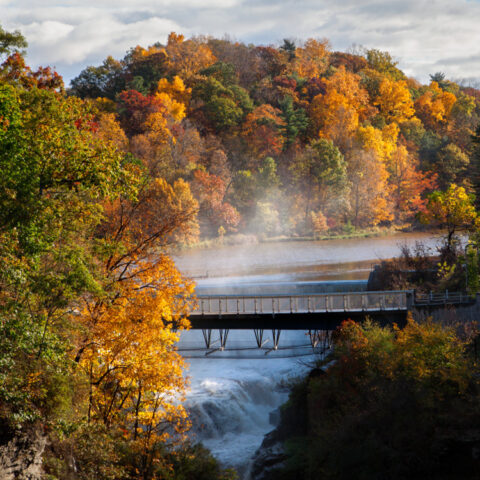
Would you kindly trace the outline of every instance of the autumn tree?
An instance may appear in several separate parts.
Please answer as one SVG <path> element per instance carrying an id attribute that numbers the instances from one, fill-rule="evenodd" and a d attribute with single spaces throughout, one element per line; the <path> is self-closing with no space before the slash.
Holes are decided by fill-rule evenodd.
<path id="1" fill-rule="evenodd" d="M 415 109 L 417 115 L 427 127 L 434 129 L 446 125 L 453 107 L 456 101 L 455 95 L 447 91 L 442 90 L 436 82 L 432 82 L 424 91 L 424 93 L 415 100 Z"/>
<path id="2" fill-rule="evenodd" d="M 173 32 L 169 34 L 167 44 L 165 48 L 167 55 L 168 68 L 173 73 L 177 74 L 182 78 L 187 79 L 201 70 L 215 63 L 215 57 L 208 46 L 200 40 L 194 38 L 186 40 L 183 35 Z"/>
<path id="3" fill-rule="evenodd" d="M 284 120 L 280 117 L 281 112 L 270 105 L 264 104 L 254 109 L 246 118 L 243 127 L 242 133 L 247 143 L 248 147 L 256 157 L 264 157 L 270 155 L 276 156 L 282 151 L 284 140 L 281 134 L 281 129 L 285 124 Z"/>
<path id="4" fill-rule="evenodd" d="M 432 191 L 436 185 L 436 176 L 428 172 L 423 174 L 418 168 L 418 161 L 413 157 L 409 153 L 405 146 L 399 146 L 393 153 L 389 161 L 387 166 L 389 173 L 389 182 L 391 186 L 391 197 L 394 211 L 395 221 L 401 223 L 413 218 L 416 213 L 424 210 L 426 203 L 425 192 Z"/>
<path id="5" fill-rule="evenodd" d="M 464 187 L 451 184 L 449 188 L 445 191 L 436 191 L 428 196 L 427 209 L 425 215 L 422 217 L 425 222 L 443 227 L 447 229 L 446 246 L 451 250 L 455 241 L 455 233 L 462 230 L 474 228 L 477 223 L 477 213 L 474 206 L 474 195 L 467 193 Z"/>
<path id="6" fill-rule="evenodd" d="M 288 444 L 287 459 L 273 474 L 276 478 L 299 478 L 311 480 L 318 478 L 318 471 L 322 470 L 327 478 L 349 478 L 361 471 L 366 478 L 380 478 L 387 476 L 394 480 L 429 477 L 445 480 L 452 478 L 474 479 L 478 468 L 478 462 L 470 457 L 470 446 L 465 444 L 465 434 L 472 431 L 478 411 L 478 366 L 469 351 L 474 346 L 470 336 L 462 336 L 453 329 L 430 321 L 418 323 L 409 318 L 403 328 L 382 327 L 371 322 L 361 323 L 346 320 L 334 335 L 335 347 L 329 357 L 317 365 L 318 369 L 293 387 L 288 403 L 284 410 L 279 434 L 284 442 Z M 451 462 L 457 455 L 464 460 L 458 462 Z"/>
<path id="7" fill-rule="evenodd" d="M 318 77 L 324 73 L 328 66 L 328 62 L 330 54 L 330 45 L 327 39 L 319 40 L 310 38 L 306 41 L 302 47 L 297 47 L 294 52 L 295 56 L 292 63 L 292 70 L 301 77 L 309 78 Z M 288 48 L 288 43 L 286 47 Z"/>
<path id="8" fill-rule="evenodd" d="M 370 68 L 378 72 L 383 75 L 388 77 L 395 81 L 404 79 L 405 75 L 397 68 L 398 62 L 394 60 L 390 54 L 385 51 L 381 51 L 377 49 L 371 49 L 366 51 L 365 56 L 367 61 Z"/>
<path id="9" fill-rule="evenodd" d="M 2 340 L 0 349 L 4 368 L 1 398 L 2 412 L 10 412 L 16 423 L 54 415 L 60 399 L 54 388 L 55 382 L 61 386 L 70 373 L 68 355 L 72 331 L 71 307 L 81 294 L 101 292 L 101 285 L 92 234 L 102 217 L 101 201 L 119 194 L 134 178 L 128 161 L 113 143 L 96 135 L 97 127 L 93 110 L 77 98 L 64 96 L 46 89 L 27 89 L 2 83 L 0 87 L 0 168 L 2 172 L 0 183 L 0 261 L 1 265 L 0 292 Z"/>
<path id="10" fill-rule="evenodd" d="M 199 203 L 199 220 L 204 229 L 208 233 L 217 232 L 220 227 L 230 231 L 235 230 L 240 220 L 240 216 L 238 212 L 225 198 L 227 186 L 223 180 L 216 175 L 200 170 L 195 170 L 194 175 L 193 190 Z"/>
<path id="11" fill-rule="evenodd" d="M 414 113 L 413 101 L 405 81 L 396 81 L 386 78 L 380 83 L 379 90 L 379 95 L 374 103 L 378 106 L 380 113 L 388 123 L 394 122 L 401 123 L 412 117 Z"/>
<path id="12" fill-rule="evenodd" d="M 367 106 L 368 100 L 367 92 L 360 85 L 360 77 L 348 71 L 341 65 L 337 72 L 324 81 L 326 93 L 315 96 L 310 105 L 311 130 L 314 137 L 318 135 L 333 140 L 336 144 L 346 146 L 345 140 L 352 137 L 358 126 L 360 121 L 364 120 L 368 114 Z"/>
<path id="13" fill-rule="evenodd" d="M 350 216 L 352 223 L 355 227 L 364 227 L 377 225 L 381 222 L 390 221 L 393 219 L 392 208 L 390 197 L 390 187 L 388 183 L 388 179 L 389 175 L 384 162 L 380 161 L 373 151 L 366 151 L 362 149 L 354 149 L 349 152 L 347 159 L 347 169 L 348 179 L 351 185 L 349 197 Z"/>

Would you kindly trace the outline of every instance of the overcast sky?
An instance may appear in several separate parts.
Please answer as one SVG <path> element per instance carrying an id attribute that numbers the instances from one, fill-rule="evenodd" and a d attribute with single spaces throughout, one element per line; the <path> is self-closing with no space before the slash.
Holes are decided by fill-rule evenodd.
<path id="1" fill-rule="evenodd" d="M 173 31 L 186 35 L 204 34 L 222 37 L 226 34 L 239 41 L 258 44 L 280 44 L 283 38 L 306 39 L 310 37 L 328 38 L 334 50 L 347 50 L 354 44 L 389 51 L 399 62 L 399 66 L 409 75 L 426 82 L 430 73 L 442 71 L 451 79 L 467 78 L 480 79 L 480 0 L 388 0 L 382 1 L 340 0 L 79 0 L 0 0 L 0 22 L 5 30 L 19 29 L 29 41 L 28 60 L 31 66 L 52 65 L 65 77 L 66 83 L 88 65 L 99 65 L 108 54 L 120 59 L 132 47 L 138 45 L 147 46 L 157 41 L 164 43 L 169 32 Z"/>

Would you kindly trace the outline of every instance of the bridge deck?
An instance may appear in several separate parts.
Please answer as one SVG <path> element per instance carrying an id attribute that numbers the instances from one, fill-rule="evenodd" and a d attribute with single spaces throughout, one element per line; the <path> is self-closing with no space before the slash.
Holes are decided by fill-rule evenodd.
<path id="1" fill-rule="evenodd" d="M 250 296 L 235 295 L 221 296 L 198 296 L 198 308 L 192 312 L 190 316 L 206 315 L 210 316 L 215 315 L 222 317 L 234 315 L 266 315 L 341 312 L 366 312 L 389 311 L 406 311 L 408 307 L 407 299 L 408 291 L 389 291 L 385 292 L 366 292 L 296 295 Z"/>

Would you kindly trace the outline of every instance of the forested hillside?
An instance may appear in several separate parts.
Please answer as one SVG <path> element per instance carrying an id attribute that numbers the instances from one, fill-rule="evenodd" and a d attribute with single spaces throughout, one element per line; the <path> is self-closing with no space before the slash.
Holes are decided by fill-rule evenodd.
<path id="1" fill-rule="evenodd" d="M 284 235 L 317 235 L 378 226 L 405 226 L 415 222 L 417 213 L 425 208 L 427 194 L 436 189 L 444 190 L 454 183 L 473 193 L 478 187 L 478 157 L 474 154 L 473 136 L 480 121 L 480 91 L 447 80 L 442 73 L 433 73 L 428 86 L 406 76 L 387 52 L 372 49 L 351 53 L 333 52 L 327 40 L 308 39 L 300 45 L 286 39 L 280 47 L 248 45 L 228 40 L 205 37 L 187 39 L 172 32 L 167 43 L 134 48 L 120 61 L 108 56 L 101 66 L 88 67 L 71 82 L 70 95 L 91 99 L 97 111 L 96 126 L 107 129 L 112 140 L 169 183 L 180 182 L 185 195 L 192 195 L 199 204 L 198 218 L 199 230 L 193 229 L 188 240 L 193 241 L 199 235 L 214 237 L 228 232 L 259 233 L 267 236 Z"/>

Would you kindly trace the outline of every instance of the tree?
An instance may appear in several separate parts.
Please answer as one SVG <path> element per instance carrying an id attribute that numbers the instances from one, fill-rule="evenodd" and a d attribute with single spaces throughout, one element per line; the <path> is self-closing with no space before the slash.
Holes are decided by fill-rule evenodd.
<path id="1" fill-rule="evenodd" d="M 295 58 L 296 54 L 296 50 L 297 48 L 295 44 L 294 40 L 287 39 L 283 39 L 283 44 L 278 48 L 282 51 L 285 52 L 288 56 L 288 60 L 291 61 Z"/>
<path id="2" fill-rule="evenodd" d="M 456 101 L 456 96 L 452 93 L 441 90 L 436 82 L 432 82 L 422 95 L 415 100 L 415 108 L 417 116 L 421 119 L 425 126 L 434 129 L 446 125 L 453 107 Z"/>
<path id="3" fill-rule="evenodd" d="M 389 175 L 384 162 L 380 161 L 372 150 L 355 149 L 349 152 L 347 159 L 347 167 L 348 179 L 351 185 L 349 197 L 350 215 L 352 223 L 356 227 L 364 227 L 377 225 L 381 222 L 391 221 L 393 218 L 392 207 L 390 197 L 390 186 L 388 182 Z"/>
<path id="4" fill-rule="evenodd" d="M 233 231 L 240 221 L 240 216 L 238 212 L 230 203 L 225 200 L 226 190 L 227 188 L 224 181 L 216 175 L 197 169 L 194 173 L 194 181 L 192 187 L 200 206 L 199 214 L 199 218 L 204 230 L 209 233 L 216 233 L 220 227 Z"/>
<path id="5" fill-rule="evenodd" d="M 96 135 L 97 125 L 92 107 L 77 99 L 44 89 L 28 89 L 0 83 L 0 168 L 2 172 L 0 180 L 0 319 L 1 329 L 0 354 L 4 374 L 0 396 L 2 415 L 15 424 L 41 417 L 47 419 L 59 414 L 57 409 L 63 391 L 64 402 L 70 401 L 66 380 L 71 373 L 68 355 L 73 321 L 71 307 L 81 294 L 101 292 L 95 249 L 91 237 L 102 216 L 101 201 L 108 197 L 115 197 L 129 184 L 133 195 L 135 184 L 132 166 L 113 143 Z"/>
<path id="6" fill-rule="evenodd" d="M 477 207 L 480 200 L 480 124 L 479 124 L 474 135 L 472 135 L 473 150 L 471 158 L 472 170 L 471 180 L 475 190 L 476 194 L 476 201 Z"/>
<path id="7" fill-rule="evenodd" d="M 368 96 L 366 92 L 360 85 L 360 77 L 348 71 L 341 65 L 338 70 L 330 77 L 324 80 L 326 93 L 315 96 L 310 105 L 311 130 L 314 138 L 318 135 L 332 140 L 337 144 L 343 146 L 346 151 L 346 140 L 352 137 L 358 126 L 360 121 L 365 119 L 368 114 L 367 106 Z"/>
<path id="8" fill-rule="evenodd" d="M 293 98 L 287 94 L 280 104 L 280 109 L 282 112 L 282 116 L 285 123 L 282 129 L 285 138 L 284 149 L 287 149 L 293 145 L 298 137 L 306 131 L 308 127 L 308 118 L 303 108 L 295 108 L 293 104 Z"/>
<path id="9" fill-rule="evenodd" d="M 342 200 L 348 191 L 348 185 L 346 173 L 346 164 L 343 156 L 330 140 L 321 139 L 312 143 L 306 149 L 304 153 L 297 157 L 290 167 L 305 203 L 304 216 L 304 222 L 307 226 L 309 217 L 311 211 L 319 209 L 324 213 L 335 210 L 342 204 Z"/>
<path id="10" fill-rule="evenodd" d="M 426 215 L 422 216 L 424 222 L 437 225 L 447 229 L 446 245 L 450 251 L 453 247 L 456 232 L 467 229 L 473 229 L 477 223 L 477 213 L 474 206 L 474 195 L 466 193 L 464 186 L 463 188 L 452 183 L 446 191 L 436 191 L 428 196 Z"/>
<path id="11" fill-rule="evenodd" d="M 178 75 L 182 78 L 187 80 L 201 70 L 206 68 L 215 63 L 216 59 L 208 46 L 204 43 L 194 38 L 185 40 L 183 35 L 173 32 L 169 34 L 167 44 L 165 48 L 168 57 L 167 61 L 170 72 Z"/>
<path id="12" fill-rule="evenodd" d="M 413 102 L 405 81 L 396 81 L 386 78 L 380 83 L 379 90 L 379 95 L 374 103 L 378 106 L 381 114 L 388 123 L 394 122 L 401 123 L 412 117 L 414 113 Z"/>
<path id="13" fill-rule="evenodd" d="M 298 74 L 298 76 L 306 78 L 318 77 L 326 71 L 330 54 L 330 45 L 327 39 L 319 40 L 313 39 L 311 38 L 306 41 L 302 47 L 297 47 L 295 50 L 295 57 L 292 63 L 292 68 L 294 73 Z"/>
<path id="14" fill-rule="evenodd" d="M 22 49 L 27 48 L 28 44 L 24 36 L 17 30 L 13 32 L 9 32 L 5 30 L 0 26 L 0 59 L 2 56 L 7 57 L 15 53 L 23 55 L 24 51 Z"/>
<path id="15" fill-rule="evenodd" d="M 466 179 L 466 174 L 470 165 L 470 160 L 467 154 L 462 151 L 458 146 L 450 142 L 437 153 L 437 160 L 433 166 L 435 171 L 438 175 L 439 188 L 443 189 L 447 189 L 451 183 L 460 184 Z"/>
<path id="16" fill-rule="evenodd" d="M 193 97 L 202 100 L 203 104 L 200 108 L 204 111 L 215 129 L 218 133 L 238 125 L 244 118 L 247 114 L 253 110 L 253 104 L 247 92 L 242 88 L 236 85 L 225 86 L 214 77 L 209 77 L 196 83 L 193 89 Z"/>
<path id="17" fill-rule="evenodd" d="M 184 408 L 173 397 L 182 394 L 185 384 L 182 372 L 182 359 L 175 351 L 174 345 L 178 338 L 176 330 L 188 327 L 186 316 L 192 305 L 193 284 L 181 276 L 171 259 L 163 253 L 166 246 L 197 235 L 196 216 L 198 205 L 191 195 L 188 187 L 181 179 L 171 186 L 163 180 L 142 175 L 140 169 L 138 192 L 134 197 L 124 195 L 105 202 L 103 220 L 96 230 L 102 277 L 102 291 L 100 295 L 85 294 L 78 303 L 78 320 L 83 327 L 76 338 L 75 362 L 82 368 L 88 381 L 89 394 L 87 415 L 90 422 L 101 422 L 107 427 L 114 425 L 122 427 L 143 459 L 142 471 L 146 471 L 155 457 L 159 442 L 163 442 L 187 426 Z"/>
<path id="18" fill-rule="evenodd" d="M 123 70 L 123 65 L 112 57 L 108 56 L 104 61 L 102 65 L 98 67 L 91 66 L 87 67 L 76 77 L 71 82 L 71 93 L 81 98 L 90 98 L 105 97 L 114 100 L 116 95 L 124 88 L 125 82 L 121 77 Z"/>
<path id="19" fill-rule="evenodd" d="M 409 153 L 405 146 L 399 146 L 393 153 L 388 163 L 389 181 L 391 188 L 392 201 L 394 210 L 395 220 L 400 223 L 412 218 L 416 213 L 424 210 L 426 204 L 426 200 L 423 195 L 425 191 L 432 191 L 436 186 L 436 176 L 431 174 L 430 172 L 424 173 L 418 170 L 418 162 Z"/>
<path id="20" fill-rule="evenodd" d="M 405 76 L 397 67 L 398 62 L 394 61 L 390 54 L 387 52 L 376 49 L 371 49 L 366 51 L 366 58 L 370 68 L 396 81 L 399 80 L 403 80 Z"/>
<path id="21" fill-rule="evenodd" d="M 281 134 L 281 130 L 285 124 L 284 120 L 280 117 L 281 112 L 270 105 L 264 104 L 256 108 L 246 116 L 243 126 L 242 134 L 246 140 L 249 150 L 256 156 L 261 158 L 270 155 L 277 155 L 282 151 L 284 140 Z"/>

